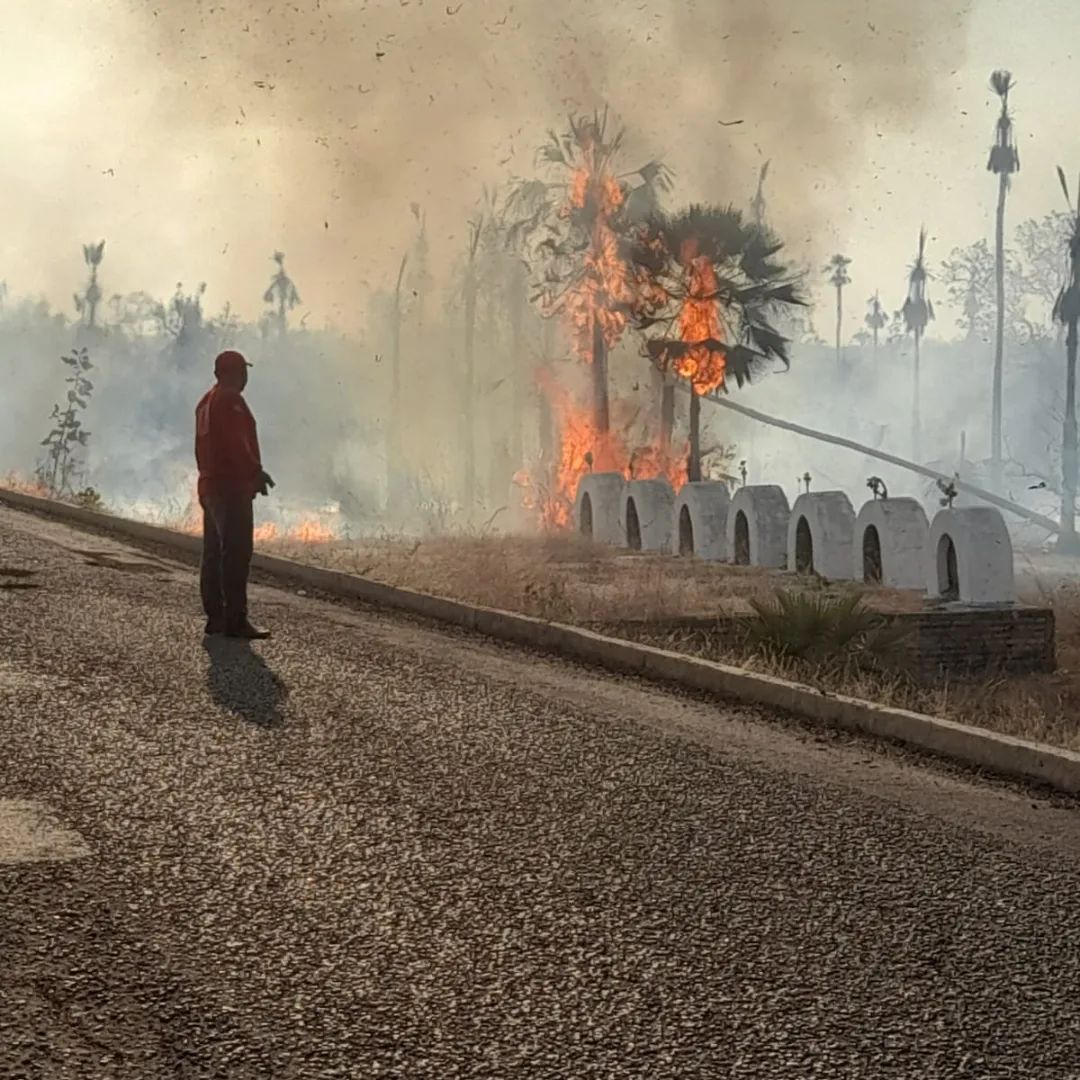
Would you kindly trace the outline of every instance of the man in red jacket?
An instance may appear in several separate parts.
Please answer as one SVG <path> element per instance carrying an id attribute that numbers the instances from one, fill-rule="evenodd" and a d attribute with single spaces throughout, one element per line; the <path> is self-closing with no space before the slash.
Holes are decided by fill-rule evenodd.
<path id="1" fill-rule="evenodd" d="M 255 421 L 242 395 L 247 382 L 248 363 L 240 353 L 229 349 L 219 354 L 215 361 L 216 384 L 197 404 L 195 451 L 199 474 L 198 495 L 203 512 L 203 546 L 201 568 L 201 596 L 207 619 L 205 633 L 248 639 L 269 638 L 269 632 L 253 628 L 247 616 L 247 582 L 253 547 L 253 501 L 256 494 L 267 495 L 274 482 L 262 468 Z"/>

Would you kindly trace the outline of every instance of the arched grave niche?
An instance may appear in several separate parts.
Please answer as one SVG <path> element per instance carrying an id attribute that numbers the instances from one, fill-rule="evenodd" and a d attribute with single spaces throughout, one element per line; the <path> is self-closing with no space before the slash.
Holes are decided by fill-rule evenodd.
<path id="1" fill-rule="evenodd" d="M 929 522 L 921 504 L 914 498 L 900 497 L 871 500 L 862 506 L 856 519 L 852 559 L 852 578 L 870 584 L 880 584 L 891 588 L 921 590 L 925 588 L 925 563 L 929 532 Z"/>
<path id="2" fill-rule="evenodd" d="M 685 484 L 676 497 L 673 527 L 679 555 L 694 555 L 707 560 L 726 560 L 728 556 L 727 525 L 731 500 L 726 483 L 717 481 L 698 481 Z"/>
<path id="3" fill-rule="evenodd" d="M 622 491 L 625 486 L 624 477 L 618 473 L 589 473 L 581 478 L 577 489 L 572 519 L 575 531 L 598 542 L 613 545 L 621 545 L 623 537 L 620 519 Z"/>
<path id="4" fill-rule="evenodd" d="M 739 489 L 730 500 L 726 528 L 729 558 L 737 564 L 777 568 L 784 568 L 787 563 L 787 537 L 790 514 L 788 500 L 782 488 L 776 485 L 748 485 Z"/>
<path id="5" fill-rule="evenodd" d="M 1004 520 L 997 508 L 985 506 L 945 508 L 936 514 L 930 528 L 924 559 L 926 589 L 929 597 L 971 604 L 1007 604 L 1015 601 L 1012 543 Z"/>
<path id="6" fill-rule="evenodd" d="M 797 498 L 791 510 L 788 533 L 788 566 L 800 573 L 815 573 L 829 580 L 844 580 L 852 577 L 852 551 L 855 521 L 855 513 L 848 497 L 841 491 L 806 492 Z"/>
<path id="7" fill-rule="evenodd" d="M 662 479 L 632 480 L 625 484 L 621 497 L 620 524 L 623 544 L 633 550 L 670 552 L 672 544 L 673 520 L 675 493 L 669 482 Z"/>

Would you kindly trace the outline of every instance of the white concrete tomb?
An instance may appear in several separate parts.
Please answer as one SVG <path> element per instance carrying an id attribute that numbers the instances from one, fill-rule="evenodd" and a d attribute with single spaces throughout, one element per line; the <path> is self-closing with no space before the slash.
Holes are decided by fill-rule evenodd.
<path id="1" fill-rule="evenodd" d="M 694 555 L 707 560 L 726 560 L 728 556 L 727 523 L 730 501 L 727 484 L 717 481 L 697 481 L 685 483 L 675 501 L 673 524 L 673 536 L 677 541 L 676 551 L 680 555 Z"/>
<path id="2" fill-rule="evenodd" d="M 787 536 L 790 512 L 788 501 L 783 489 L 776 485 L 748 485 L 739 489 L 732 498 L 727 517 L 727 544 L 729 560 L 737 564 L 776 568 L 785 568 L 787 555 Z"/>
<path id="3" fill-rule="evenodd" d="M 922 505 L 914 498 L 900 497 L 870 500 L 861 507 L 856 520 L 852 559 L 852 578 L 867 584 L 879 584 L 898 589 L 923 590 L 926 586 L 925 554 L 929 535 L 929 523 Z"/>
<path id="4" fill-rule="evenodd" d="M 995 604 L 1012 603 L 1015 599 L 1012 544 L 1005 522 L 999 510 L 990 506 L 949 507 L 938 512 L 931 525 L 924 564 L 927 592 L 930 597 L 976 604 Z"/>
<path id="5" fill-rule="evenodd" d="M 663 479 L 631 480 L 626 484 L 622 494 L 620 521 L 625 546 L 633 550 L 670 552 L 675 496 L 674 490 L 668 481 Z"/>
<path id="6" fill-rule="evenodd" d="M 622 544 L 623 534 L 620 525 L 622 493 L 626 483 L 621 473 L 589 473 L 582 477 L 578 484 L 573 511 L 573 524 L 575 531 L 598 542 L 617 546 Z"/>
<path id="7" fill-rule="evenodd" d="M 855 526 L 855 512 L 846 494 L 840 491 L 805 492 L 797 498 L 791 510 L 787 541 L 788 568 L 804 574 L 815 573 L 828 580 L 847 580 L 852 575 L 852 551 Z"/>

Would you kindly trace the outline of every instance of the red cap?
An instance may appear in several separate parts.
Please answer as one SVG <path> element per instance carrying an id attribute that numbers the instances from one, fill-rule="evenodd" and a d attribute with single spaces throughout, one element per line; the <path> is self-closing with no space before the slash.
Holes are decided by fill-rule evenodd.
<path id="1" fill-rule="evenodd" d="M 216 357 L 214 367 L 215 377 L 226 373 L 238 371 L 245 367 L 252 366 L 245 359 L 242 354 L 234 350 L 227 350 L 222 352 Z"/>

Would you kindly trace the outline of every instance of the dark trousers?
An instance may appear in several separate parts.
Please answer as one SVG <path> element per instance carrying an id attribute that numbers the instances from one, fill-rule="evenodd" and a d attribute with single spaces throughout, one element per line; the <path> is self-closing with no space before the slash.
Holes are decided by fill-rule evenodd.
<path id="1" fill-rule="evenodd" d="M 247 618 L 247 583 L 253 548 L 253 498 L 241 496 L 208 496 L 201 501 L 203 512 L 203 541 L 200 582 L 203 607 L 208 619 L 224 622 L 229 628 L 242 626 Z"/>

